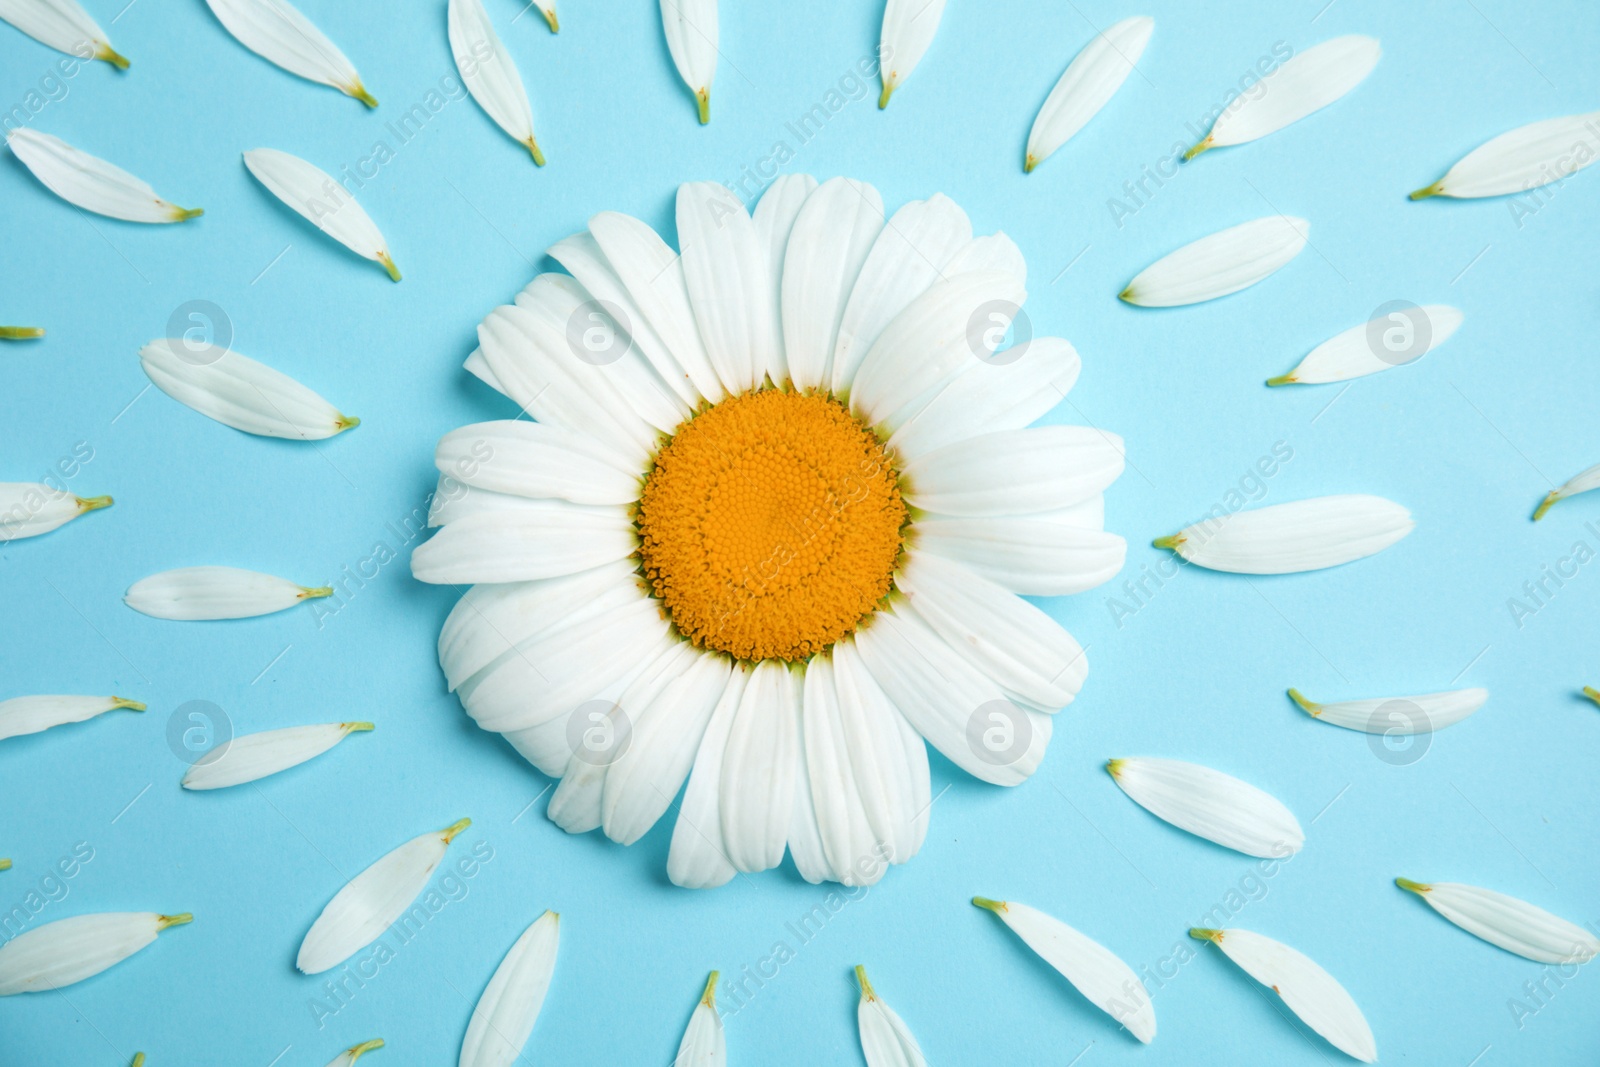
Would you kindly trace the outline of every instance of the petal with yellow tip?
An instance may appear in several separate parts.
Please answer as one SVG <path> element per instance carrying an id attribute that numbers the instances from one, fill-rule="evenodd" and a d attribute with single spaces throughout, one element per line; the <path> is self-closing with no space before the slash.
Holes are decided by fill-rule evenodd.
<path id="1" fill-rule="evenodd" d="M 0 18 L 42 43 L 58 51 L 84 59 L 92 58 L 105 61 L 120 69 L 128 68 L 128 60 L 113 49 L 104 31 L 76 0 L 0 0 Z"/>
<path id="2" fill-rule="evenodd" d="M 80 497 L 42 483 L 0 483 L 0 544 L 47 533 L 88 512 L 111 506 L 113 502 L 111 496 Z"/>
<path id="3" fill-rule="evenodd" d="M 1480 887 L 1456 883 L 1418 883 L 1400 877 L 1396 882 L 1399 887 L 1415 894 L 1446 919 L 1475 936 L 1507 951 L 1534 961 L 1549 964 L 1585 963 L 1600 954 L 1600 940 L 1591 931 L 1522 900 Z"/>
<path id="4" fill-rule="evenodd" d="M 945 0 L 887 0 L 881 29 L 879 53 L 882 88 L 879 103 L 880 109 L 886 108 L 892 94 L 913 72 L 930 46 L 939 26 L 946 4 Z"/>
<path id="5" fill-rule="evenodd" d="M 1600 463 L 1579 472 L 1562 485 L 1548 493 L 1535 511 L 1533 517 L 1535 521 L 1541 519 L 1552 506 L 1559 501 L 1600 487 Z"/>
<path id="6" fill-rule="evenodd" d="M 275 576 L 233 567 L 200 566 L 164 571 L 137 581 L 125 593 L 124 602 L 131 608 L 151 617 L 170 620 L 193 621 L 249 618 L 285 610 L 304 601 L 332 596 L 332 587 L 306 587 Z"/>
<path id="7" fill-rule="evenodd" d="M 207 0 L 209 7 L 228 32 L 247 48 L 283 69 L 304 79 L 333 87 L 373 109 L 378 103 L 366 89 L 354 65 L 327 36 L 286 0 Z"/>
<path id="8" fill-rule="evenodd" d="M 1175 760 L 1151 758 L 1127 758 L 1108 761 L 1107 769 L 1118 786 L 1135 802 L 1174 826 L 1228 848 L 1256 857 L 1281 859 L 1297 852 L 1304 842 L 1304 834 L 1294 815 L 1281 801 L 1257 787 L 1211 768 Z"/>
<path id="9" fill-rule="evenodd" d="M 0 740 L 40 732 L 57 726 L 85 721 L 110 711 L 120 709 L 146 711 L 146 704 L 116 696 L 38 695 L 11 698 L 0 702 Z"/>
<path id="10" fill-rule="evenodd" d="M 1600 158 L 1600 111 L 1537 121 L 1494 137 L 1458 161 L 1441 180 L 1410 194 L 1412 201 L 1438 196 L 1477 198 L 1521 193 L 1568 177 Z"/>
<path id="11" fill-rule="evenodd" d="M 711 971 L 702 995 L 692 1014 L 673 1063 L 673 1067 L 726 1067 L 727 1060 L 726 1041 L 722 1022 L 716 1007 L 715 992 L 720 972 Z"/>
<path id="12" fill-rule="evenodd" d="M 155 386 L 179 402 L 227 426 L 256 435 L 308 441 L 325 439 L 358 425 L 360 420 L 342 413 L 314 391 L 277 370 L 234 351 L 207 345 L 198 346 L 186 338 L 169 338 L 150 341 L 139 352 L 142 367 Z"/>
<path id="13" fill-rule="evenodd" d="M 1081 130 L 1111 99 L 1134 69 L 1143 53 L 1153 31 L 1154 20 L 1145 16 L 1135 16 L 1121 21 L 1094 36 L 1071 62 L 1046 100 L 1034 122 L 1027 142 L 1024 169 L 1030 172 Z"/>
<path id="14" fill-rule="evenodd" d="M 559 915 L 546 910 L 516 941 L 494 973 L 471 1016 L 459 1059 L 459 1067 L 509 1067 L 518 1061 L 536 1023 L 551 982 L 559 943 Z"/>
<path id="15" fill-rule="evenodd" d="M 1287 692 L 1291 699 L 1312 717 L 1347 729 L 1382 735 L 1405 735 L 1429 733 L 1454 724 L 1471 715 L 1486 702 L 1489 692 L 1481 687 L 1419 695 L 1365 699 L 1332 703 L 1319 703 L 1308 700 L 1295 688 Z"/>
<path id="16" fill-rule="evenodd" d="M 54 136 L 23 127 L 9 131 L 6 136 L 8 144 L 16 156 L 40 182 L 62 199 L 84 210 L 109 217 L 137 223 L 173 223 L 196 217 L 204 212 L 199 209 L 184 209 L 160 197 L 148 183 L 121 168 L 81 150 Z"/>
<path id="17" fill-rule="evenodd" d="M 681 78 L 696 100 L 700 124 L 709 123 L 710 92 L 717 66 L 719 29 L 718 0 L 659 0 L 664 33 L 671 58 Z"/>
<path id="18" fill-rule="evenodd" d="M 351 193 L 331 176 L 304 159 L 276 149 L 259 148 L 244 152 L 243 159 L 248 170 L 269 192 L 331 237 L 357 254 L 382 265 L 393 281 L 400 282 L 401 276 L 390 254 L 385 238 L 375 223 Z"/>
<path id="19" fill-rule="evenodd" d="M 528 149 L 537 165 L 543 166 L 545 161 L 534 135 L 532 112 L 524 84 L 512 58 L 497 35 L 481 0 L 449 0 L 447 22 L 449 44 L 463 83 L 488 116 L 514 140 Z"/>
<path id="20" fill-rule="evenodd" d="M 863 966 L 857 965 L 855 970 L 861 994 L 858 1006 L 858 1029 L 864 1057 L 868 1067 L 926 1067 L 927 1061 L 916 1039 L 901 1017 L 878 996 L 867 976 Z"/>
<path id="21" fill-rule="evenodd" d="M 228 787 L 258 780 L 296 766 L 328 751 L 351 733 L 369 731 L 374 727 L 371 722 L 345 722 L 285 728 L 235 737 L 218 745 L 193 764 L 182 780 L 181 785 L 188 790 L 208 790 Z"/>
<path id="22" fill-rule="evenodd" d="M 1268 380 L 1267 385 L 1336 383 L 1377 373 L 1417 361 L 1447 341 L 1461 325 L 1464 316 L 1457 308 L 1443 305 L 1399 308 L 1363 324 L 1348 329 L 1317 346 L 1292 370 L 1285 374 Z"/>
<path id="23" fill-rule="evenodd" d="M 53 991 L 97 975 L 153 943 L 162 930 L 192 921 L 190 914 L 164 915 L 157 913 L 101 913 L 64 918 L 23 932 L 0 946 L 0 997 L 21 993 Z"/>

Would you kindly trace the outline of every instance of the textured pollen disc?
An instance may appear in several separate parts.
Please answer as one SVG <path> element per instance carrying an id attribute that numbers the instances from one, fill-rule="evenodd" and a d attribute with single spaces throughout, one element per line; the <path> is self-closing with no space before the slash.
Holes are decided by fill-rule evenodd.
<path id="1" fill-rule="evenodd" d="M 692 417 L 658 453 L 638 505 L 641 568 L 679 631 L 696 645 L 747 660 L 808 658 L 850 633 L 889 591 L 907 517 L 896 474 L 877 438 L 833 398 L 770 389 L 732 397 Z"/>

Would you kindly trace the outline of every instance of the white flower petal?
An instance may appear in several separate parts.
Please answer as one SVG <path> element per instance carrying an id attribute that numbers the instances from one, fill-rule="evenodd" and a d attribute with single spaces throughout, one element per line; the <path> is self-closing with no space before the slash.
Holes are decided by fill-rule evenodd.
<path id="1" fill-rule="evenodd" d="M 1287 693 L 1304 710 L 1317 719 L 1348 729 L 1382 735 L 1406 735 L 1428 733 L 1454 724 L 1471 715 L 1487 701 L 1488 691 L 1480 687 L 1420 695 L 1366 699 L 1333 703 L 1317 703 L 1308 700 L 1292 687 Z"/>
<path id="2" fill-rule="evenodd" d="M 334 239 L 360 256 L 381 263 L 393 281 L 400 282 L 401 276 L 390 254 L 386 240 L 371 218 L 351 194 L 332 177 L 304 159 L 276 149 L 258 148 L 242 154 L 246 167 L 274 196 Z"/>
<path id="3" fill-rule="evenodd" d="M 42 43 L 63 53 L 106 61 L 120 69 L 127 69 L 129 61 L 113 49 L 105 33 L 76 0 L 0 0 L 0 18 Z"/>
<path id="4" fill-rule="evenodd" d="M 348 1048 L 343 1051 L 325 1066 L 328 1067 L 352 1067 L 361 1056 L 368 1052 L 383 1048 L 385 1044 L 384 1039 L 378 1038 L 369 1040 Z M 138 1063 L 133 1066 L 138 1067 Z"/>
<path id="5" fill-rule="evenodd" d="M 954 518 L 935 515 L 916 521 L 911 530 L 911 542 L 917 549 L 951 559 L 1014 593 L 1041 596 L 1071 595 L 1102 585 L 1122 570 L 1126 552 L 1125 540 L 1119 536 L 1070 522 L 1053 520 L 1043 515 L 1027 517 L 976 517 Z"/>
<path id="6" fill-rule="evenodd" d="M 125 592 L 124 601 L 130 608 L 152 617 L 171 620 L 211 620 L 249 618 L 285 610 L 307 600 L 332 596 L 332 587 L 305 587 L 279 577 L 237 568 L 218 566 L 199 566 L 165 571 L 137 581 Z"/>
<path id="7" fill-rule="evenodd" d="M 168 223 L 184 221 L 203 215 L 203 209 L 184 209 L 160 197 L 148 183 L 100 158 L 91 155 L 53 136 L 24 127 L 7 131 L 7 142 L 18 159 L 53 193 L 77 207 L 105 216 L 140 223 Z"/>
<path id="8" fill-rule="evenodd" d="M 1600 939 L 1586 929 L 1519 899 L 1476 886 L 1454 883 L 1436 883 L 1422 884 L 1401 878 L 1396 880 L 1397 885 L 1419 896 L 1438 913 L 1467 932 L 1503 949 L 1534 961 L 1549 964 L 1586 963 L 1600 954 Z"/>
<path id="9" fill-rule="evenodd" d="M 559 915 L 546 910 L 517 940 L 499 965 L 473 1011 L 460 1054 L 459 1067 L 509 1067 L 518 1060 L 537 1020 L 553 976 L 559 941 Z"/>
<path id="10" fill-rule="evenodd" d="M 1103 946 L 1059 920 L 1027 905 L 975 897 L 972 903 L 993 912 L 1037 954 L 1072 984 L 1086 999 L 1108 1014 L 1140 1041 L 1148 1044 L 1156 1034 L 1156 1021 L 1153 1006 L 1147 992 L 1132 968 Z"/>
<path id="11" fill-rule="evenodd" d="M 1264 76 L 1252 90 L 1237 96 L 1216 121 L 1208 135 L 1185 154 L 1187 160 L 1210 148 L 1250 142 L 1292 124 L 1340 99 L 1363 81 L 1375 67 L 1383 51 L 1377 39 L 1359 35 L 1349 35 L 1328 40 L 1294 56 Z"/>
<path id="12" fill-rule="evenodd" d="M 1548 494 L 1534 512 L 1533 519 L 1537 521 L 1557 502 L 1568 497 L 1600 488 L 1600 463 L 1582 471 Z"/>
<path id="13" fill-rule="evenodd" d="M 335 967 L 377 939 L 405 911 L 426 886 L 453 839 L 471 823 L 464 818 L 444 830 L 423 834 L 396 848 L 364 870 L 341 889 L 325 907 L 308 932 L 300 948 L 295 965 L 305 974 L 317 974 Z"/>
<path id="14" fill-rule="evenodd" d="M 374 109 L 378 103 L 366 90 L 354 66 L 338 47 L 299 11 L 285 0 L 207 0 L 208 5 L 227 31 L 247 48 L 285 70 L 307 80 L 333 87 Z"/>
<path id="15" fill-rule="evenodd" d="M 157 339 L 140 349 L 141 366 L 154 384 L 169 396 L 214 420 L 247 433 L 298 440 L 322 440 L 359 425 L 360 419 L 345 415 L 312 390 L 280 372 L 231 350 L 208 350 L 201 355 L 187 342 L 180 339 Z"/>
<path id="16" fill-rule="evenodd" d="M 660 0 L 663 28 L 671 57 L 682 80 L 696 98 L 701 125 L 709 122 L 710 91 L 716 70 L 718 54 L 718 19 L 717 0 Z"/>
<path id="17" fill-rule="evenodd" d="M 996 270 L 1012 275 L 1019 286 L 1026 286 L 1027 276 L 1026 260 L 1020 249 L 1010 237 L 1002 232 L 975 237 L 958 251 L 944 267 L 945 277 L 954 277 L 960 274 L 979 271 Z"/>
<path id="18" fill-rule="evenodd" d="M 436 469 L 473 487 L 532 498 L 557 498 L 585 505 L 622 505 L 638 500 L 642 479 L 618 465 L 603 452 L 595 448 L 590 437 L 556 426 L 519 420 L 504 420 L 463 426 L 443 436 L 435 450 Z"/>
<path id="19" fill-rule="evenodd" d="M 107 697 L 68 695 L 42 695 L 11 698 L 0 702 L 0 740 L 39 732 L 60 725 L 81 722 L 115 709 L 147 710 L 144 703 L 115 696 Z"/>
<path id="20" fill-rule="evenodd" d="M 880 880 L 887 865 L 878 861 L 880 851 L 887 852 L 887 844 L 881 845 L 869 823 L 855 771 L 831 661 L 826 657 L 816 657 L 806 665 L 800 716 L 802 774 L 797 792 L 806 798 L 824 862 L 818 866 L 831 870 L 833 879 L 848 885 L 871 885 Z"/>
<path id="21" fill-rule="evenodd" d="M 787 665 L 775 660 L 763 660 L 752 669 L 729 730 L 722 761 L 720 795 L 720 822 L 727 858 L 736 870 L 749 873 L 778 867 L 784 855 L 790 825 L 798 758 L 800 687 Z"/>
<path id="22" fill-rule="evenodd" d="M 447 28 L 450 47 L 463 83 L 493 121 L 510 136 L 529 150 L 535 163 L 543 167 L 545 160 L 534 136 L 532 112 L 524 85 L 512 58 L 504 49 L 480 0 L 448 0 Z"/>
<path id="23" fill-rule="evenodd" d="M 1294 369 L 1283 375 L 1266 380 L 1268 385 L 1333 383 L 1369 375 L 1416 361 L 1449 339 L 1463 322 L 1463 315 L 1458 309 L 1443 305 L 1429 305 L 1418 308 L 1400 309 L 1344 331 L 1313 349 Z"/>
<path id="24" fill-rule="evenodd" d="M 1212 941 L 1230 958 L 1258 982 L 1272 989 L 1301 1020 L 1335 1047 L 1358 1060 L 1368 1063 L 1377 1062 L 1376 1043 L 1366 1019 L 1348 992 L 1319 965 L 1295 949 L 1254 932 L 1238 929 L 1210 930 L 1190 930 L 1191 936 Z"/>
<path id="25" fill-rule="evenodd" d="M 790 378 L 781 325 L 782 281 L 787 248 L 798 215 L 818 185 L 814 177 L 804 174 L 780 175 L 763 194 L 752 215 L 759 245 L 764 252 L 768 268 L 766 291 L 770 299 L 768 314 L 772 325 L 771 348 L 766 360 L 766 374 L 773 384 L 782 387 Z"/>
<path id="26" fill-rule="evenodd" d="M 724 1028 L 715 1004 L 715 988 L 720 973 L 712 970 L 701 999 L 693 1012 L 672 1067 L 726 1067 L 727 1058 Z"/>
<path id="27" fill-rule="evenodd" d="M 803 735 L 804 729 L 803 723 L 797 720 L 796 727 L 801 734 L 796 745 L 798 765 L 794 783 L 793 800 L 787 837 L 787 848 L 797 871 L 804 880 L 812 884 L 819 884 L 824 881 L 840 881 L 841 877 L 830 863 L 823 842 L 821 820 L 811 782 Z"/>
<path id="28" fill-rule="evenodd" d="M 864 1056 L 868 1067 L 926 1067 L 927 1062 L 916 1040 L 900 1016 L 878 997 L 862 966 L 858 965 L 855 969 L 861 993 L 858 1009 L 858 1028 Z"/>
<path id="29" fill-rule="evenodd" d="M 1568 177 L 1593 162 L 1600 151 L 1600 111 L 1538 121 L 1497 136 L 1462 158 L 1439 182 L 1409 194 L 1413 201 L 1437 195 L 1464 198 L 1476 198 L 1521 193 Z"/>
<path id="30" fill-rule="evenodd" d="M 94 976 L 150 945 L 162 930 L 192 921 L 191 914 L 167 915 L 152 913 L 102 913 L 65 918 L 28 930 L 0 945 L 0 996 L 59 989 Z"/>
<path id="31" fill-rule="evenodd" d="M 1213 570 L 1255 574 L 1286 574 L 1332 567 L 1370 556 L 1402 539 L 1416 527 L 1408 511 L 1396 503 L 1376 496 L 1353 494 L 1322 497 L 1236 512 L 1218 519 L 1208 519 L 1153 542 L 1158 547 L 1171 549 L 1188 561 Z"/>
<path id="32" fill-rule="evenodd" d="M 887 0 L 881 31 L 879 54 L 881 61 L 880 74 L 883 86 L 879 102 L 880 109 L 886 108 L 893 91 L 909 77 L 928 49 L 938 28 L 945 6 L 945 0 Z"/>
<path id="33" fill-rule="evenodd" d="M 747 210 L 730 189 L 717 182 L 691 182 L 680 185 L 676 200 L 676 217 L 684 274 L 700 335 L 719 377 L 730 394 L 743 392 L 760 386 L 766 369 L 766 355 L 777 342 L 768 260 Z"/>
<path id="34" fill-rule="evenodd" d="M 737 873 L 726 853 L 721 826 L 721 799 L 724 758 L 730 731 L 752 672 L 748 665 L 737 664 L 732 668 L 726 687 L 717 702 L 697 752 L 672 835 L 667 868 L 669 879 L 676 885 L 686 888 L 709 888 L 725 884 Z"/>
<path id="35" fill-rule="evenodd" d="M 486 385 L 503 395 L 509 395 L 504 387 L 495 376 L 481 350 L 475 348 L 463 363 L 463 367 Z"/>
<path id="36" fill-rule="evenodd" d="M 1142 15 L 1122 20 L 1096 36 L 1073 59 L 1046 100 L 1034 122 L 1027 142 L 1024 170 L 1029 171 L 1056 151 L 1089 122 L 1110 100 L 1133 70 L 1145 50 L 1154 27 L 1154 20 Z"/>
<path id="37" fill-rule="evenodd" d="M 544 17 L 552 33 L 559 33 L 559 21 L 553 0 L 531 0 Z"/>
<path id="38" fill-rule="evenodd" d="M 841 323 L 857 279 L 884 226 L 885 215 L 881 196 L 872 185 L 838 176 L 823 183 L 809 196 L 794 224 L 786 250 L 781 275 L 781 322 L 789 373 L 796 389 L 814 390 L 832 381 L 832 363 Z"/>
<path id="39" fill-rule="evenodd" d="M 351 733 L 374 729 L 371 722 L 344 722 L 296 727 L 262 732 L 236 737 L 216 747 L 191 766 L 180 782 L 185 789 L 208 790 L 229 787 L 255 781 L 301 764 L 331 749 Z"/>
<path id="40" fill-rule="evenodd" d="M 111 506 L 114 500 L 109 496 L 83 498 L 41 483 L 0 483 L 0 544 L 47 533 L 88 512 Z"/>
<path id="41" fill-rule="evenodd" d="M 904 864 L 919 851 L 927 828 L 931 796 L 926 744 L 875 681 L 862 660 L 853 638 L 847 638 L 833 646 L 833 676 L 844 732 L 844 741 L 869 826 L 876 841 L 888 844 L 888 863 Z"/>
<path id="42" fill-rule="evenodd" d="M 1120 299 L 1137 306 L 1164 307 L 1195 304 L 1237 292 L 1258 283 L 1286 265 L 1304 249 L 1309 231 L 1308 221 L 1275 214 L 1226 229 L 1189 244 L 1160 259 L 1135 277 L 1120 295 Z"/>
<path id="43" fill-rule="evenodd" d="M 1128 758 L 1108 761 L 1107 768 L 1117 785 L 1133 800 L 1159 818 L 1193 834 L 1248 855 L 1264 858 L 1282 858 L 1299 850 L 1305 836 L 1293 814 L 1281 802 L 1259 788 L 1207 767 L 1168 759 Z"/>
<path id="44" fill-rule="evenodd" d="M 501 583 L 551 578 L 572 574 L 626 558 L 635 550 L 637 536 L 627 512 L 620 507 L 582 506 L 555 500 L 521 501 L 522 506 L 513 513 L 467 515 L 454 520 L 412 552 L 412 575 L 421 581 L 437 584 Z"/>
<path id="45" fill-rule="evenodd" d="M 1125 447 L 1121 437 L 1088 427 L 1050 426 L 981 434 L 920 455 L 902 467 L 907 502 L 927 511 L 956 516 L 1017 515 L 1066 507 L 1101 494 L 1123 471 Z"/>

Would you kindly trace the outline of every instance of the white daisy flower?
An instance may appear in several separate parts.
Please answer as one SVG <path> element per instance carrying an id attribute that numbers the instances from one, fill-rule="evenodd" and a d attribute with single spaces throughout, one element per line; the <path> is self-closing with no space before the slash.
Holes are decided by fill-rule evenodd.
<path id="1" fill-rule="evenodd" d="M 858 1029 L 864 1057 L 869 1067 L 927 1067 L 927 1061 L 913 1034 L 898 1014 L 878 997 L 866 974 L 864 967 L 857 964 L 855 971 L 861 994 L 858 1006 Z"/>
<path id="2" fill-rule="evenodd" d="M 1313 717 L 1347 729 L 1382 735 L 1405 735 L 1427 733 L 1444 728 L 1470 716 L 1487 701 L 1487 689 L 1475 688 L 1412 696 L 1375 698 L 1324 704 L 1308 700 L 1297 689 L 1289 688 L 1288 695 L 1295 703 Z"/>
<path id="3" fill-rule="evenodd" d="M 1600 158 L 1600 111 L 1539 121 L 1510 131 L 1486 142 L 1455 164 L 1441 180 L 1409 194 L 1411 201 L 1438 196 L 1477 198 L 1521 193 L 1566 178 Z"/>
<path id="4" fill-rule="evenodd" d="M 193 764 L 181 781 L 182 788 L 193 790 L 212 790 L 255 781 L 299 765 L 331 749 L 351 733 L 371 731 L 374 727 L 372 722 L 345 722 L 286 728 L 236 737 L 215 748 Z"/>
<path id="5" fill-rule="evenodd" d="M 1533 515 L 1534 521 L 1538 521 L 1556 502 L 1600 487 L 1600 463 L 1579 472 L 1562 485 L 1548 493 L 1538 506 Z"/>
<path id="6" fill-rule="evenodd" d="M 283 69 L 302 78 L 333 87 L 375 109 L 378 103 L 365 88 L 354 66 L 336 45 L 287 0 L 207 0 L 208 5 L 227 31 L 247 48 Z"/>
<path id="7" fill-rule="evenodd" d="M 385 1044 L 384 1039 L 379 1038 L 366 1041 L 346 1049 L 333 1059 L 325 1067 L 352 1067 L 361 1056 L 370 1051 L 383 1048 Z"/>
<path id="8" fill-rule="evenodd" d="M 250 618 L 285 610 L 307 600 L 332 596 L 332 587 L 305 587 L 279 577 L 238 568 L 219 566 L 199 566 L 162 572 L 137 581 L 126 592 L 124 601 L 130 608 L 155 618 L 185 621 Z"/>
<path id="9" fill-rule="evenodd" d="M 682 80 L 696 98 L 700 124 L 709 123 L 710 91 L 717 67 L 719 26 L 717 0 L 659 0 L 664 33 L 672 60 Z"/>
<path id="10" fill-rule="evenodd" d="M 1305 835 L 1293 813 L 1279 800 L 1255 786 L 1205 766 L 1170 759 L 1126 758 L 1108 760 L 1107 769 L 1115 782 L 1131 799 L 1158 817 L 1186 831 L 1248 855 L 1264 858 L 1283 858 L 1301 849 Z"/>
<path id="11" fill-rule="evenodd" d="M 11 698 L 0 702 L 0 740 L 40 732 L 57 726 L 85 721 L 112 710 L 123 709 L 141 712 L 147 710 L 144 703 L 116 696 L 41 695 Z"/>
<path id="12" fill-rule="evenodd" d="M 153 943 L 162 930 L 192 922 L 192 914 L 164 915 L 153 913 L 101 913 L 61 919 L 21 933 L 0 946 L 0 996 L 55 990 L 97 975 Z"/>
<path id="13" fill-rule="evenodd" d="M 0 326 L 0 340 L 12 341 L 33 340 L 43 338 L 45 334 L 45 329 L 38 327 L 8 326 Z"/>
<path id="14" fill-rule="evenodd" d="M 1153 18 L 1136 16 L 1124 20 L 1095 35 L 1071 62 L 1042 106 L 1030 132 L 1025 152 L 1024 171 L 1028 172 L 1055 152 L 1080 130 L 1105 106 L 1131 73 L 1142 55 L 1154 28 Z"/>
<path id="15" fill-rule="evenodd" d="M 128 69 L 129 61 L 113 49 L 106 34 L 76 0 L 0 0 L 0 18 L 42 43 L 63 53 L 105 61 L 122 70 Z"/>
<path id="16" fill-rule="evenodd" d="M 726 1042 L 723 1024 L 715 1004 L 715 990 L 720 972 L 711 971 L 702 996 L 691 1016 L 672 1067 L 725 1067 L 727 1060 Z"/>
<path id="17" fill-rule="evenodd" d="M 459 1067 L 509 1067 L 522 1058 L 522 1051 L 537 1021 L 553 975 L 559 940 L 559 914 L 546 910 L 516 941 L 494 973 L 471 1016 L 459 1059 Z"/>
<path id="18" fill-rule="evenodd" d="M 880 35 L 880 72 L 882 87 L 879 103 L 880 109 L 886 108 L 892 94 L 911 74 L 930 46 L 939 26 L 947 0 L 887 0 Z"/>
<path id="19" fill-rule="evenodd" d="M 1447 920 L 1479 938 L 1515 954 L 1546 964 L 1586 963 L 1600 954 L 1600 938 L 1583 928 L 1524 901 L 1488 889 L 1457 883 L 1420 883 L 1397 877 L 1396 885 L 1417 895 Z"/>
<path id="20" fill-rule="evenodd" d="M 1406 508 L 1383 498 L 1358 493 L 1315 498 L 1238 512 L 1206 520 L 1152 542 L 1155 547 L 1172 550 L 1187 561 L 1209 569 L 1248 574 L 1285 574 L 1333 567 L 1372 555 L 1406 537 L 1416 526 Z"/>
<path id="21" fill-rule="evenodd" d="M 114 500 L 107 495 L 85 498 L 55 489 L 42 483 L 0 483 L 0 544 L 23 538 L 38 536 L 50 532 L 86 513 L 111 506 Z"/>
<path id="22" fill-rule="evenodd" d="M 7 142 L 15 155 L 37 179 L 59 197 L 82 209 L 112 218 L 139 223 L 170 223 L 186 221 L 203 215 L 203 209 L 185 209 L 160 197 L 148 183 L 115 165 L 81 150 L 56 137 L 27 128 L 7 132 Z"/>
<path id="23" fill-rule="evenodd" d="M 869 885 L 921 848 L 930 804 L 926 740 L 977 778 L 1015 786 L 1040 765 L 1056 711 L 1074 698 L 1086 675 L 1082 648 L 1044 611 L 1019 597 L 1086 590 L 1118 571 L 1125 544 L 1103 530 L 1101 495 L 1123 469 L 1123 444 L 1115 435 L 1069 427 L 1025 428 L 1070 389 L 1079 361 L 1069 344 L 1049 337 L 994 351 L 1025 298 L 1022 258 L 1004 235 L 974 238 L 966 214 L 942 195 L 902 208 L 885 227 L 876 190 L 840 179 L 782 184 L 777 207 L 750 215 L 725 189 L 693 182 L 678 193 L 680 257 L 643 222 L 607 212 L 550 251 L 573 275 L 544 274 L 479 325 L 478 372 L 538 422 L 468 426 L 445 437 L 436 457 L 450 500 L 433 514 L 442 529 L 412 554 L 413 573 L 423 581 L 475 585 L 444 624 L 438 651 L 445 677 L 479 726 L 501 733 L 541 771 L 562 779 L 547 814 L 572 833 L 598 828 L 622 844 L 643 836 L 687 782 L 667 867 L 678 885 L 709 886 L 776 865 L 791 850 L 805 878 Z"/>

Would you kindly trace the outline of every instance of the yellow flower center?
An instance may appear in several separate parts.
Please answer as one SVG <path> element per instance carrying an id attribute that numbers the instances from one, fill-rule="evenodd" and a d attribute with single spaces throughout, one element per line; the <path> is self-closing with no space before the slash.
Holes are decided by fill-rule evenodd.
<path id="1" fill-rule="evenodd" d="M 832 397 L 766 389 L 729 398 L 689 418 L 657 454 L 637 507 L 641 569 L 678 631 L 699 647 L 724 652 L 740 660 L 804 660 L 852 632 L 889 592 L 907 518 L 895 471 L 876 436 Z"/>

